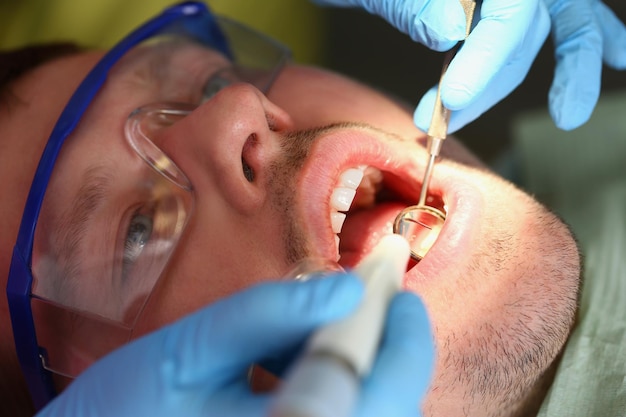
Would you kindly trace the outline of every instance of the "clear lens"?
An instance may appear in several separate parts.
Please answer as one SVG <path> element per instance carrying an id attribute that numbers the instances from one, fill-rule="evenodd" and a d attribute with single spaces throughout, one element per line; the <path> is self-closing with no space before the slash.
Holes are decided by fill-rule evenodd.
<path id="1" fill-rule="evenodd" d="M 125 172 L 109 173 L 106 185 L 93 182 L 91 186 L 79 188 L 79 192 L 87 192 L 82 197 L 72 194 L 72 200 L 59 200 L 63 192 L 47 195 L 41 213 L 41 219 L 55 219 L 66 227 L 37 227 L 32 269 L 35 280 L 32 291 L 34 296 L 86 313 L 93 314 L 128 325 L 133 323 L 165 266 L 183 230 L 192 207 L 192 194 L 144 164 L 137 155 L 128 155 Z M 58 189 L 69 180 L 54 172 L 51 181 L 51 188 Z M 77 209 L 70 211 L 62 210 L 63 206 Z"/>
<path id="2" fill-rule="evenodd" d="M 290 52 L 282 45 L 271 38 L 229 19 L 221 17 L 218 22 L 221 29 L 229 40 L 235 70 L 239 79 L 255 86 L 263 92 L 267 91 L 284 65 L 290 57 Z"/>
<path id="3" fill-rule="evenodd" d="M 182 188 L 143 162 L 139 156 L 126 147 L 130 154 L 123 157 L 127 171 L 108 174 L 111 179 L 104 189 L 96 192 L 78 204 L 59 199 L 63 194 L 48 192 L 39 219 L 56 219 L 58 222 L 44 223 L 36 229 L 32 269 L 34 278 L 33 289 L 33 314 L 40 345 L 46 348 L 46 367 L 58 374 L 74 376 L 96 359 L 129 340 L 133 327 L 180 238 L 192 209 L 192 192 Z M 58 190 L 65 178 L 55 171 L 51 180 L 51 188 Z M 89 209 L 73 218 L 72 211 L 58 210 L 63 206 Z M 78 141 L 84 138 L 68 138 Z M 59 217 L 67 220 L 59 223 Z"/>

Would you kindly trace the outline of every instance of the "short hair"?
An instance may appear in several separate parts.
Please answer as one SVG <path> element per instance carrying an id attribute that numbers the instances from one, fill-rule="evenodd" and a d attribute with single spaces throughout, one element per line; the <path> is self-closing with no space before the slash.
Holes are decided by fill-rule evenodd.
<path id="1" fill-rule="evenodd" d="M 40 44 L 9 50 L 0 51 L 0 105 L 6 105 L 6 100 L 11 94 L 9 85 L 14 81 L 32 70 L 45 63 L 64 56 L 78 53 L 84 50 L 75 43 L 67 42 L 60 42 L 58 43 Z"/>

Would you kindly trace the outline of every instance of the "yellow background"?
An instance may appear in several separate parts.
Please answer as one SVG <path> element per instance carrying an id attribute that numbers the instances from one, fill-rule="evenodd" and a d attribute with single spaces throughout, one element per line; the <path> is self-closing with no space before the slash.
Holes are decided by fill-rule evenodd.
<path id="1" fill-rule="evenodd" d="M 109 47 L 133 29 L 168 6 L 178 2 L 174 0 L 0 0 L 0 47 L 4 49 L 13 48 L 29 44 L 56 41 L 72 41 L 84 46 L 99 47 Z M 204 0 L 215 13 L 232 17 L 281 41 L 291 48 L 295 61 L 305 63 L 317 63 L 321 58 L 320 48 L 323 43 L 324 30 L 323 10 L 307 0 Z"/>

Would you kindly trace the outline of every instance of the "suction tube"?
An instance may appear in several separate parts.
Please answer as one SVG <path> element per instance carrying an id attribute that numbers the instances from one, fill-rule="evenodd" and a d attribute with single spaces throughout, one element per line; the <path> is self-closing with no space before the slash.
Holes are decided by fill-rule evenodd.
<path id="1" fill-rule="evenodd" d="M 384 325 L 388 304 L 396 292 L 400 290 L 410 253 L 410 248 L 406 240 L 396 234 L 385 236 L 369 255 L 358 265 L 354 272 L 364 280 L 366 289 L 363 301 L 354 313 L 346 318 L 318 330 L 309 340 L 304 354 L 292 367 L 277 393 L 270 413 L 270 417 L 347 417 L 351 415 L 358 396 L 361 378 L 368 374 L 375 358 Z"/>

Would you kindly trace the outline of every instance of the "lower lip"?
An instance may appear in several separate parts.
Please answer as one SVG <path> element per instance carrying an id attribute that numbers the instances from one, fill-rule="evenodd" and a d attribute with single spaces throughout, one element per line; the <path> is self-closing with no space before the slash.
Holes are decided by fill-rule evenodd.
<path id="1" fill-rule="evenodd" d="M 351 212 L 344 223 L 344 228 L 350 228 L 350 235 L 345 235 L 339 234 L 340 238 L 341 255 L 340 264 L 345 267 L 354 267 L 364 256 L 370 252 L 383 236 L 392 233 L 393 223 L 398 213 L 406 207 L 403 203 L 383 203 L 378 205 L 374 208 L 360 211 Z"/>

